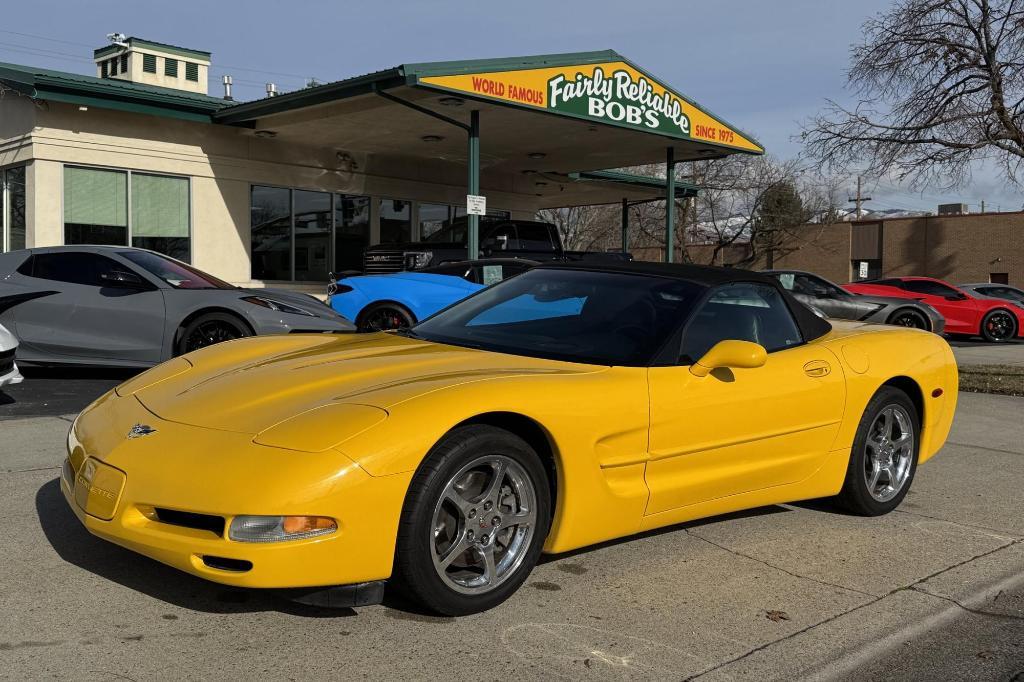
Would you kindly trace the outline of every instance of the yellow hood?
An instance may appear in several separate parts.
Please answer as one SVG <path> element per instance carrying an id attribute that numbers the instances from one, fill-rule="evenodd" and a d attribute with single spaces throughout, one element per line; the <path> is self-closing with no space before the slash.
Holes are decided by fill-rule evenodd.
<path id="1" fill-rule="evenodd" d="M 431 343 L 390 334 L 381 333 L 364 335 L 305 335 L 257 337 L 216 345 L 163 364 L 117 388 L 118 396 L 133 395 L 151 412 L 168 421 L 252 435 L 304 412 L 333 403 L 370 405 L 383 409 L 425 393 L 464 383 L 517 375 L 589 373 L 601 368 L 590 366 L 502 354 Z"/>

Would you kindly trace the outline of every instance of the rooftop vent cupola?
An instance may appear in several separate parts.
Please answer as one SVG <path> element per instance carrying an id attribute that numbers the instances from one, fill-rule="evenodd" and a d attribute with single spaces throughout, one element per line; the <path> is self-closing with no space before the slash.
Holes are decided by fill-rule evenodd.
<path id="1" fill-rule="evenodd" d="M 128 81 L 136 83 L 177 89 L 202 94 L 208 94 L 208 75 L 211 53 L 204 52 L 112 33 L 109 37 L 111 45 L 93 51 L 98 77 Z"/>

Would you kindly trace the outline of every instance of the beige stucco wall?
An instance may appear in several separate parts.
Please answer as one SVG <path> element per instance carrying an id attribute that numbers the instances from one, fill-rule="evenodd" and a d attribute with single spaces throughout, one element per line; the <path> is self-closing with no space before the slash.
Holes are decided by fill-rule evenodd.
<path id="1" fill-rule="evenodd" d="M 465 201 L 465 170 L 457 165 L 425 162 L 413 163 L 398 158 L 358 158 L 355 171 L 332 149 L 299 146 L 293 143 L 255 137 L 251 130 L 89 107 L 85 111 L 76 106 L 56 102 L 40 103 L 2 100 L 0 106 L 0 164 L 32 160 L 29 172 L 28 244 L 37 246 L 62 244 L 63 238 L 62 197 L 64 164 L 87 165 L 189 176 L 192 188 L 192 262 L 198 267 L 239 285 L 250 283 L 250 185 L 261 184 L 460 205 Z M 517 192 L 511 183 L 507 186 L 484 186 L 489 208 L 512 211 L 516 217 L 531 217 L 535 211 L 535 196 Z M 372 218 L 376 240 L 376 206 Z"/>

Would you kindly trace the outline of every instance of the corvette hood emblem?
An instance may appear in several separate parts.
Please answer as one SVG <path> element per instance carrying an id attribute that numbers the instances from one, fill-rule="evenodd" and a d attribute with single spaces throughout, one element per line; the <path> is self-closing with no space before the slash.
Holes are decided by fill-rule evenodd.
<path id="1" fill-rule="evenodd" d="M 126 436 L 129 439 L 134 439 L 146 436 L 156 432 L 157 430 L 147 425 L 139 423 L 135 423 Z"/>

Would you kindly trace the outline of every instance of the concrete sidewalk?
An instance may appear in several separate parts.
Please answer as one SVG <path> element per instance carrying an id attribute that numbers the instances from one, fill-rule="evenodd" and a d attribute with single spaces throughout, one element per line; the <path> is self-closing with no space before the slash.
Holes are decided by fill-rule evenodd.
<path id="1" fill-rule="evenodd" d="M 264 679 L 434 678 L 741 679 L 917 679 L 924 670 L 947 679 L 1004 680 L 1024 670 L 1024 607 L 1018 598 L 1024 567 L 1024 419 L 1024 399 L 963 393 L 949 446 L 921 469 L 901 510 L 873 520 L 848 516 L 817 504 L 774 506 L 682 526 L 547 559 L 512 600 L 487 613 L 460 619 L 427 617 L 399 602 L 356 610 L 331 611 L 297 606 L 264 593 L 232 590 L 193 578 L 89 536 L 66 508 L 55 478 L 69 421 L 55 417 L 0 422 L 0 513 L 5 520 L 5 551 L 0 556 L 0 588 L 7 617 L 0 624 L 0 676 L 16 679 L 52 677 L 86 680 L 260 677 Z M 909 664 L 917 656 L 929 665 L 921 669 Z"/>

